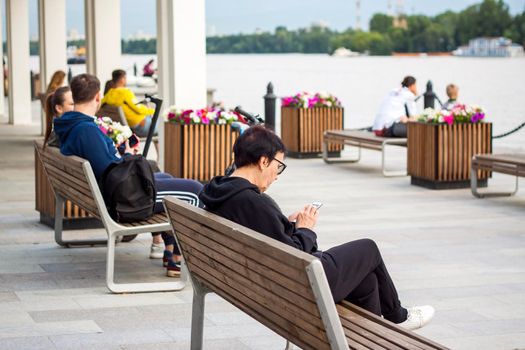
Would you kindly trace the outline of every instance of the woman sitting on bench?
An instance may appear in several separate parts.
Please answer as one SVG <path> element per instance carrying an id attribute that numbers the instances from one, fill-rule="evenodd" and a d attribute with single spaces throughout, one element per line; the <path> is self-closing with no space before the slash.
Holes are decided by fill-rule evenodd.
<path id="1" fill-rule="evenodd" d="M 420 306 L 407 309 L 401 306 L 396 289 L 375 242 L 369 239 L 363 239 L 346 243 L 324 251 L 318 250 L 316 234 L 313 230 L 318 217 L 318 212 L 315 206 L 309 205 L 287 217 L 281 211 L 275 202 L 264 193 L 286 168 L 284 161 L 285 146 L 277 135 L 261 126 L 254 126 L 243 133 L 237 140 L 234 146 L 234 152 L 236 169 L 230 177 L 217 176 L 206 186 L 199 196 L 206 209 L 212 212 L 319 258 L 323 265 L 335 303 L 347 300 L 375 314 L 409 329 L 417 329 L 428 323 L 433 316 L 435 310 L 430 306 Z"/>

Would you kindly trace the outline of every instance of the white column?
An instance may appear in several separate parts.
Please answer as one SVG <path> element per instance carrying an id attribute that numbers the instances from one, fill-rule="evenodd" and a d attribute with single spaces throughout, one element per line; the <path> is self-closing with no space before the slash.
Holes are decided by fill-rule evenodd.
<path id="1" fill-rule="evenodd" d="M 87 51 L 86 66 L 88 73 L 95 75 L 100 79 L 103 87 L 106 80 L 110 79 L 112 70 L 121 68 L 121 35 L 120 0 L 85 0 L 86 49 Z"/>
<path id="2" fill-rule="evenodd" d="M 67 75 L 67 49 L 66 26 L 66 4 L 65 0 L 54 0 L 52 1 L 38 0 L 39 30 L 40 80 L 41 90 L 44 94 L 54 72 L 58 70 L 63 70 Z M 45 114 L 42 112 L 42 133 L 45 128 Z"/>
<path id="3" fill-rule="evenodd" d="M 7 34 L 7 42 L 9 73 L 9 124 L 31 124 L 31 113 L 30 79 L 29 60 L 29 17 L 28 0 L 6 0 Z"/>
<path id="4" fill-rule="evenodd" d="M 5 106 L 4 99 L 4 71 L 2 68 L 0 71 L 0 116 L 4 117 L 4 110 Z M 0 43 L 3 43 L 3 27 L 2 18 L 3 20 L 2 11 L 2 6 L 0 6 Z M 3 49 L 3 45 L 0 45 L 0 56 L 3 60 L 4 54 Z"/>
<path id="5" fill-rule="evenodd" d="M 205 0 L 157 0 L 157 43 L 159 96 L 164 100 L 163 104 L 165 108 L 174 104 L 179 108 L 202 108 L 206 106 L 206 48 L 205 25 Z M 164 124 L 161 120 L 158 127 L 160 146 L 159 160 L 162 167 L 164 158 Z"/>

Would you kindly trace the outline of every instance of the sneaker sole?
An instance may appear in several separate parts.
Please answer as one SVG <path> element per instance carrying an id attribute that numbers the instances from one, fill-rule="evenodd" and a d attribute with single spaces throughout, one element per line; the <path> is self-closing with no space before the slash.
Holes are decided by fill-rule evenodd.
<path id="1" fill-rule="evenodd" d="M 179 277 L 180 275 L 180 271 L 167 270 L 167 277 Z"/>

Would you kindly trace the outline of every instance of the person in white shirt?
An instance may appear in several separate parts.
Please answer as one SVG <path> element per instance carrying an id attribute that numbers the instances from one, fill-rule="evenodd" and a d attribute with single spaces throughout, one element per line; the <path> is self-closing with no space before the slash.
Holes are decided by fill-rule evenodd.
<path id="1" fill-rule="evenodd" d="M 417 93 L 416 79 L 412 76 L 408 76 L 403 79 L 400 88 L 393 90 L 386 96 L 381 105 L 374 121 L 373 130 L 376 135 L 386 137 L 406 137 L 407 133 L 406 124 L 409 120 L 414 120 L 417 114 L 417 110 L 415 100 Z"/>

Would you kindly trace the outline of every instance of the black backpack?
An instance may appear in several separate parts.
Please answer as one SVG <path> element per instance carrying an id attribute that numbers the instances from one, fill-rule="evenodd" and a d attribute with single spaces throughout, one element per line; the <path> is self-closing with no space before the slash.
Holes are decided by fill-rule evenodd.
<path id="1" fill-rule="evenodd" d="M 101 179 L 100 186 L 107 207 L 110 215 L 113 219 L 119 222 L 127 222 L 147 219 L 152 215 L 156 199 L 156 193 L 154 176 L 151 166 L 143 156 L 137 155 L 128 155 L 119 163 L 113 163 L 105 172 Z"/>

